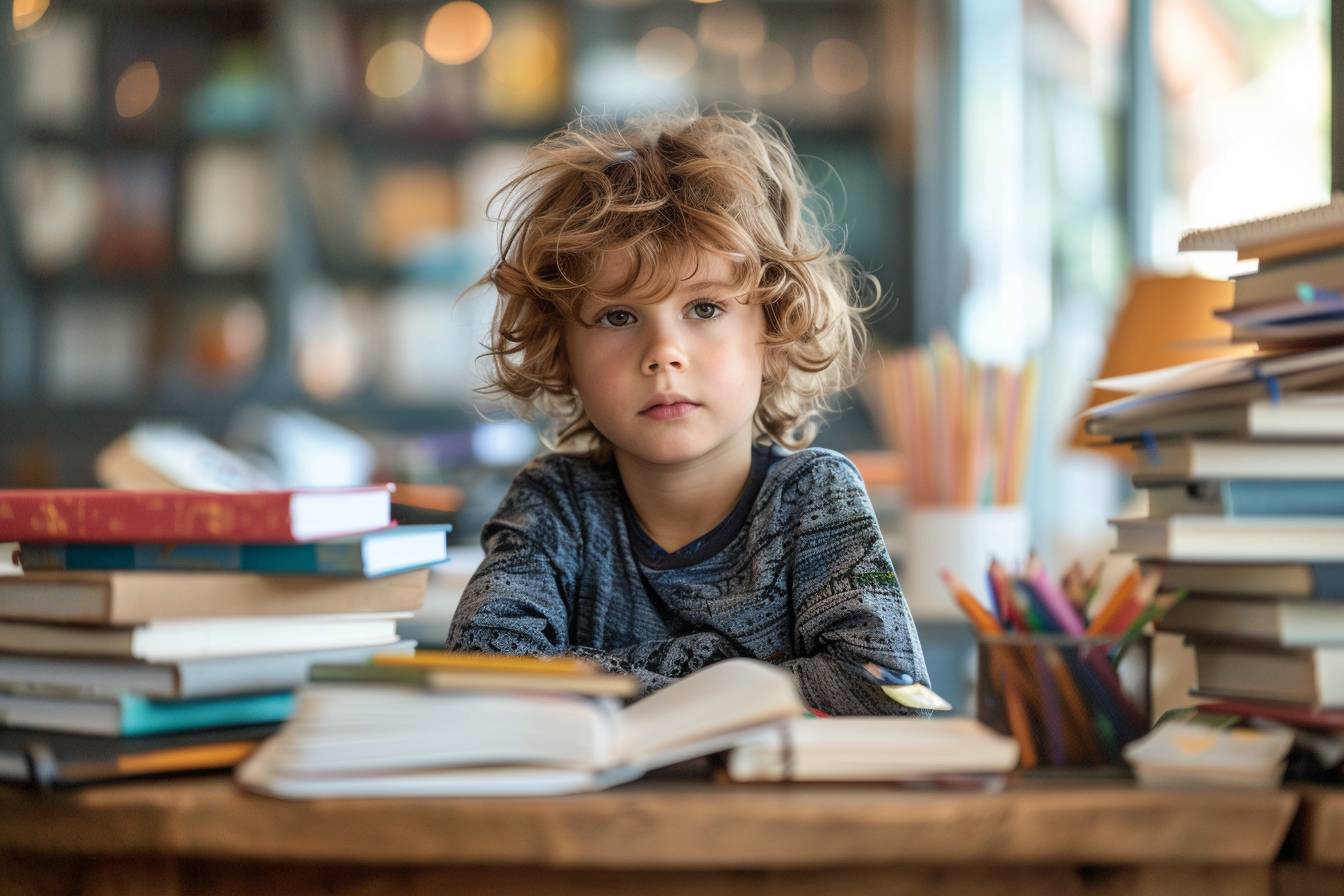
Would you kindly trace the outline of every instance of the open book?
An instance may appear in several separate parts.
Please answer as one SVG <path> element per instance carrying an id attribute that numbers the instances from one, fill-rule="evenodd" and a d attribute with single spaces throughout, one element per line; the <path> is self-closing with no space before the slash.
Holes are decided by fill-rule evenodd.
<path id="1" fill-rule="evenodd" d="M 302 691 L 293 719 L 236 771 L 239 782 L 253 790 L 289 798 L 384 796 L 546 795 L 596 790 L 637 779 L 649 770 L 729 749 L 762 728 L 803 714 L 793 677 L 782 669 L 754 660 L 732 659 L 707 667 L 622 710 L 616 701 L 543 693 L 427 692 L 417 687 L 318 685 Z"/>

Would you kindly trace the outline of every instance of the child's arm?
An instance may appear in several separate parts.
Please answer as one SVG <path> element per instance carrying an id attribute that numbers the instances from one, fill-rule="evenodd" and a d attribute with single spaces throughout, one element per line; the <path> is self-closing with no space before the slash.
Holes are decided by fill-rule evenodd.
<path id="1" fill-rule="evenodd" d="M 553 487 L 533 470 L 525 470 L 514 482 L 495 516 L 482 528 L 482 543 L 487 554 L 466 588 L 453 617 L 446 645 L 451 649 L 522 655 L 576 654 L 594 659 L 609 670 L 638 675 L 647 693 L 715 661 L 738 655 L 728 640 L 714 632 L 695 632 L 681 636 L 641 641 L 619 649 L 603 651 L 573 643 L 576 625 L 569 597 L 575 593 L 580 557 L 574 534 L 582 529 L 567 503 L 552 494 Z"/>
<path id="2" fill-rule="evenodd" d="M 804 702 L 833 714 L 915 714 L 886 696 L 877 686 L 857 676 L 847 663 L 872 661 L 894 670 L 909 673 L 917 681 L 929 684 L 920 642 L 889 557 L 882 534 L 858 471 L 847 459 L 833 453 L 820 454 L 791 481 L 785 502 L 792 525 L 790 552 L 795 643 L 801 655 L 782 664 L 796 675 Z"/>

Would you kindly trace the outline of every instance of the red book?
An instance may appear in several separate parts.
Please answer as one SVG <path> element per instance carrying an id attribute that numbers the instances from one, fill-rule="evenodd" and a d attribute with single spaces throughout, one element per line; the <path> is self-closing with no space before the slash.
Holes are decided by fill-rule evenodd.
<path id="1" fill-rule="evenodd" d="M 127 542 L 300 542 L 385 528 L 391 524 L 391 484 L 352 488 L 256 492 L 128 491 L 92 489 L 0 490 L 0 541 Z"/>

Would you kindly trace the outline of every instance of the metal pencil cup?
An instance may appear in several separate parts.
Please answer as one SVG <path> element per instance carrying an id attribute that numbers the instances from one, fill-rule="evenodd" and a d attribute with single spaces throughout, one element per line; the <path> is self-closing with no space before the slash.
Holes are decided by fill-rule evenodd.
<path id="1" fill-rule="evenodd" d="M 1087 637 L 1040 633 L 980 637 L 977 654 L 977 718 L 989 727 L 1015 738 L 1021 749 L 1020 767 L 1123 766 L 1122 747 L 1148 731 L 1151 705 L 1150 661 L 1152 640 L 1147 635 L 1122 643 L 1118 635 Z"/>

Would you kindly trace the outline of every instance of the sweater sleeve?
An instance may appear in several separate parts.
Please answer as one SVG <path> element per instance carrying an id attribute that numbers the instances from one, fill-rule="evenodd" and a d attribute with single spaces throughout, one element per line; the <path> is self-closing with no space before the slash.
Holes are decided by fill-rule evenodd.
<path id="1" fill-rule="evenodd" d="M 906 708 L 887 697 L 878 686 L 853 673 L 847 664 L 871 661 L 912 675 L 916 681 L 929 684 L 920 642 L 858 469 L 842 456 L 828 451 L 809 460 L 788 485 L 783 506 L 789 509 L 794 640 L 799 655 L 783 663 L 795 676 L 805 703 L 832 714 L 925 714 Z"/>
<path id="2" fill-rule="evenodd" d="M 496 513 L 482 528 L 483 562 L 471 578 L 456 609 L 447 638 L 448 649 L 517 655 L 576 655 L 593 659 L 609 671 L 636 675 L 645 694 L 716 661 L 737 655 L 728 641 L 715 632 L 701 631 L 668 638 L 648 640 L 606 651 L 574 643 L 571 617 L 581 550 L 572 533 L 582 531 L 574 511 L 557 491 L 557 484 L 534 464 L 518 475 Z"/>

